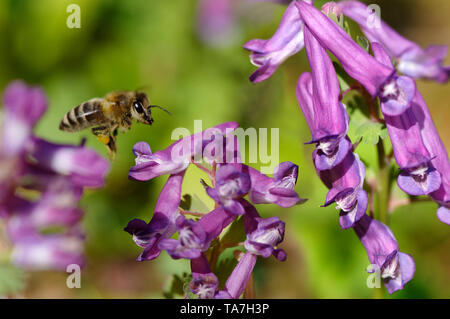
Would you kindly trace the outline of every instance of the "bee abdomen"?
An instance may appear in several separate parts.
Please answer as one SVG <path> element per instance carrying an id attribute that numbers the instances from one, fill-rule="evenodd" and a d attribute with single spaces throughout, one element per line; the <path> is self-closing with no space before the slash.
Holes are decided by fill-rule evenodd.
<path id="1" fill-rule="evenodd" d="M 92 126 L 99 124 L 101 124 L 103 117 L 101 114 L 100 106 L 100 101 L 96 100 L 85 102 L 73 108 L 67 113 L 65 115 L 61 121 L 59 128 L 64 131 L 73 132 L 79 131 Z"/>

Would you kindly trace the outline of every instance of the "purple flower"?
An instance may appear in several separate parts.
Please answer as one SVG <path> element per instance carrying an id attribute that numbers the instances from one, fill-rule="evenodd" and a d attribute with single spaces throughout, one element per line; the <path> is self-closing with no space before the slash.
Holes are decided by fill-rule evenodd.
<path id="1" fill-rule="evenodd" d="M 392 116 L 385 113 L 384 103 L 381 101 L 381 107 L 392 144 L 395 158 L 402 171 L 398 178 L 398 185 L 402 190 L 411 195 L 425 195 L 437 190 L 440 186 L 441 182 L 441 177 L 431 164 L 431 157 L 423 141 L 420 130 L 420 125 L 411 107 L 406 110 L 400 115 Z M 380 44 L 373 42 L 372 47 L 376 59 L 387 66 L 392 67 L 392 64 L 388 55 Z"/>
<path id="2" fill-rule="evenodd" d="M 124 230 L 132 235 L 134 240 L 137 245 L 145 249 L 138 258 L 137 261 L 152 260 L 159 256 L 161 251 L 158 245 L 160 241 L 166 238 L 170 238 L 177 230 L 176 224 L 177 218 L 181 216 L 178 209 L 180 204 L 182 183 L 184 175 L 184 171 L 169 177 L 159 196 L 155 207 L 155 211 L 151 220 L 148 224 L 144 220 L 136 219 L 130 221 Z"/>
<path id="3" fill-rule="evenodd" d="M 39 166 L 53 171 L 59 174 L 69 177 L 75 185 L 82 187 L 100 187 L 104 185 L 104 181 L 109 169 L 109 162 L 92 150 L 82 146 L 64 145 L 51 143 L 39 138 L 34 138 L 31 156 L 37 161 Z"/>
<path id="4" fill-rule="evenodd" d="M 313 85 L 313 77 L 310 73 L 306 72 L 299 77 L 296 91 L 299 104 L 304 115 L 311 132 L 313 139 L 310 143 L 316 143 L 316 149 L 314 152 L 314 157 L 315 165 L 320 169 L 329 169 L 339 164 L 345 157 L 352 147 L 352 144 L 345 138 L 348 126 L 348 116 L 343 105 L 338 100 L 336 96 L 329 98 L 326 97 L 327 91 L 326 83 L 331 83 L 328 81 L 323 82 L 319 75 L 315 78 L 317 83 L 317 89 L 315 89 L 316 85 Z M 331 65 L 332 71 L 327 71 L 335 75 L 334 69 Z"/>
<path id="5" fill-rule="evenodd" d="M 244 209 L 238 200 L 250 191 L 251 182 L 249 174 L 243 170 L 243 164 L 224 164 L 218 169 L 215 176 L 216 180 L 216 184 L 215 188 L 206 187 L 206 190 L 209 196 L 222 206 L 227 211 L 234 214 L 240 215 L 244 214 Z"/>
<path id="6" fill-rule="evenodd" d="M 301 50 L 304 46 L 303 27 L 303 22 L 295 6 L 294 0 L 287 8 L 282 18 L 280 25 L 272 38 L 268 40 L 254 39 L 248 42 L 244 46 L 245 49 L 251 51 L 250 58 L 251 62 L 259 68 L 249 77 L 252 82 L 260 82 L 270 77 L 283 62 L 288 58 Z"/>
<path id="7" fill-rule="evenodd" d="M 208 261 L 203 253 L 201 256 L 195 259 L 191 259 L 190 264 L 191 262 L 192 279 L 188 287 L 191 292 L 197 295 L 199 299 L 210 299 L 214 298 L 218 288 L 219 282 L 217 276 L 211 272 Z"/>
<path id="8" fill-rule="evenodd" d="M 155 177 L 167 174 L 175 174 L 185 170 L 190 164 L 192 157 L 203 156 L 205 150 L 208 146 L 212 146 L 221 150 L 223 149 L 223 144 L 224 140 L 223 135 L 231 134 L 231 132 L 239 126 L 234 122 L 227 122 L 183 138 L 177 141 L 164 150 L 159 151 L 152 153 L 149 145 L 144 142 L 137 143 L 133 148 L 133 152 L 136 157 L 135 161 L 136 165 L 131 168 L 129 172 L 129 177 L 137 180 L 144 181 L 149 180 Z M 213 155 L 211 150 L 207 155 Z"/>
<path id="9" fill-rule="evenodd" d="M 192 259 L 200 257 L 202 253 L 208 249 L 212 240 L 219 236 L 223 229 L 229 225 L 236 217 L 235 213 L 230 213 L 220 207 L 215 209 L 201 218 L 197 222 L 186 218 L 183 215 L 178 217 L 175 224 L 178 235 L 178 239 L 165 238 L 160 240 L 158 246 L 160 250 L 166 250 L 172 258 L 177 259 L 181 258 Z"/>
<path id="10" fill-rule="evenodd" d="M 5 219 L 7 233 L 12 245 L 12 260 L 20 266 L 30 269 L 50 269 L 65 270 L 67 265 L 75 263 L 81 266 L 83 262 L 83 236 L 78 227 L 83 214 L 78 204 L 85 186 L 97 187 L 104 184 L 104 179 L 109 167 L 108 162 L 87 148 L 68 145 L 57 145 L 34 136 L 33 128 L 47 108 L 47 100 L 41 88 L 29 87 L 23 82 L 17 81 L 10 84 L 4 91 L 5 116 L 0 140 L 0 217 Z M 32 200 L 24 191 L 34 194 Z"/>
<path id="11" fill-rule="evenodd" d="M 346 229 L 352 227 L 358 220 L 364 216 L 368 205 L 368 198 L 367 193 L 363 190 L 363 186 L 365 174 L 365 169 L 364 165 L 360 160 L 357 154 L 349 152 L 343 161 L 337 166 L 329 170 L 318 170 L 318 175 L 326 186 L 330 189 L 326 196 L 326 200 L 324 206 L 327 206 L 334 202 L 337 209 L 340 209 L 340 216 L 339 221 L 342 229 Z"/>
<path id="12" fill-rule="evenodd" d="M 430 194 L 431 198 L 439 204 L 437 215 L 440 221 L 450 225 L 450 164 L 447 152 L 434 124 L 427 106 L 421 94 L 418 91 L 412 103 L 411 108 L 415 115 L 420 125 L 422 138 L 431 156 L 431 165 L 441 174 L 441 183 L 439 189 Z"/>
<path id="13" fill-rule="evenodd" d="M 363 3 L 356 1 L 343 1 L 338 3 L 344 14 L 357 22 L 368 39 L 373 42 L 381 43 L 391 56 L 398 61 L 397 69 L 404 74 L 416 78 L 423 78 L 437 81 L 443 83 L 447 81 L 450 73 L 450 66 L 444 67 L 442 64 L 447 52 L 447 47 L 433 45 L 424 50 L 415 43 L 403 37 L 395 31 L 375 14 Z"/>
<path id="14" fill-rule="evenodd" d="M 416 90 L 415 83 L 411 78 L 402 76 L 397 76 L 394 69 L 390 68 L 379 62 L 365 51 L 355 42 L 351 38 L 348 34 L 329 18 L 311 5 L 301 1 L 297 1 L 296 4 L 305 23 L 315 38 L 338 59 L 345 71 L 353 78 L 363 85 L 370 94 L 374 97 L 379 97 L 381 101 L 385 103 L 385 107 L 389 115 L 398 115 L 408 108 Z"/>
<path id="15" fill-rule="evenodd" d="M 272 217 L 264 219 L 260 217 L 260 216 L 254 207 L 246 201 L 242 201 L 246 211 L 244 218 L 244 225 L 247 236 L 247 240 L 245 241 L 244 245 L 248 252 L 267 258 L 273 255 L 280 261 L 284 261 L 286 258 L 286 253 L 281 249 L 276 248 L 284 239 L 285 223 L 281 221 L 278 217 Z"/>
<path id="16" fill-rule="evenodd" d="M 37 87 L 28 87 L 23 81 L 14 81 L 6 87 L 3 98 L 4 108 L 5 112 L 1 135 L 1 148 L 0 153 L 10 156 L 20 153 L 25 149 L 27 142 L 32 134 L 32 130 L 47 108 L 47 99 L 41 88 Z"/>
<path id="17" fill-rule="evenodd" d="M 268 177 L 252 167 L 248 167 L 248 171 L 251 181 L 251 188 L 249 194 L 250 201 L 255 204 L 273 203 L 285 208 L 305 202 L 305 199 L 300 198 L 294 190 L 297 181 L 298 173 L 298 166 L 290 162 L 283 162 L 277 166 L 274 170 L 273 178 Z"/>
<path id="18" fill-rule="evenodd" d="M 360 239 L 367 252 L 369 259 L 372 264 L 377 265 L 380 270 L 380 274 L 389 293 L 391 294 L 396 291 L 403 289 L 404 285 L 412 279 L 415 271 L 415 266 L 414 261 L 410 255 L 400 252 L 398 246 L 397 242 L 392 232 L 387 226 L 376 220 L 371 219 L 369 216 L 365 215 L 354 227 L 355 232 Z"/>
<path id="19" fill-rule="evenodd" d="M 53 235 L 45 235 L 28 237 L 14 243 L 14 246 L 11 257 L 14 263 L 21 267 L 33 270 L 55 269 L 62 271 L 66 271 L 66 267 L 71 264 L 76 264 L 81 267 L 84 263 L 83 250 L 84 241 L 81 236 Z"/>
<path id="20" fill-rule="evenodd" d="M 230 0 L 199 0 L 198 17 L 198 25 L 197 29 L 199 34 L 203 41 L 214 46 L 225 46 L 234 41 L 236 30 L 236 20 L 233 6 Z"/>
<path id="21" fill-rule="evenodd" d="M 241 296 L 244 291 L 247 284 L 251 276 L 252 272 L 257 260 L 257 255 L 250 252 L 246 252 L 240 259 L 233 271 L 230 275 L 225 284 L 225 289 L 218 292 L 215 297 L 217 299 L 237 299 Z"/>

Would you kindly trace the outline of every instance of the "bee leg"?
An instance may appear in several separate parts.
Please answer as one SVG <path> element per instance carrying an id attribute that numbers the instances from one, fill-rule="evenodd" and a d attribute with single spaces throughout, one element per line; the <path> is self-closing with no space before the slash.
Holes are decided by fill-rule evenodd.
<path id="1" fill-rule="evenodd" d="M 116 150 L 115 135 L 113 136 L 110 135 L 110 131 L 108 127 L 97 127 L 92 129 L 92 133 L 97 137 L 97 139 L 107 147 L 111 160 L 113 160 L 115 157 L 117 149 Z"/>

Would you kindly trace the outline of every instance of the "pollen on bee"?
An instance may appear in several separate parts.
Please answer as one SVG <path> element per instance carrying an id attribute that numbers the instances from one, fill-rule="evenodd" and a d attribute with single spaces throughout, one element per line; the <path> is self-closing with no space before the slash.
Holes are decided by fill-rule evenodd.
<path id="1" fill-rule="evenodd" d="M 108 144 L 110 140 L 110 137 L 109 136 L 101 135 L 102 136 L 97 136 L 98 140 L 102 143 L 104 144 Z"/>

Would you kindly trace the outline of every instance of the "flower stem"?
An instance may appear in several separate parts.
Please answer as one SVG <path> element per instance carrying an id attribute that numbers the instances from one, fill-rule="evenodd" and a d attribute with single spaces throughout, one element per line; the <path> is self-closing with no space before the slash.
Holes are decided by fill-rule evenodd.
<path id="1" fill-rule="evenodd" d="M 390 199 L 390 192 L 391 188 L 389 167 L 383 143 L 381 139 L 377 145 L 378 161 L 379 170 L 378 175 L 378 188 L 376 205 L 375 210 L 375 218 L 385 224 L 388 224 L 388 210 Z"/>

